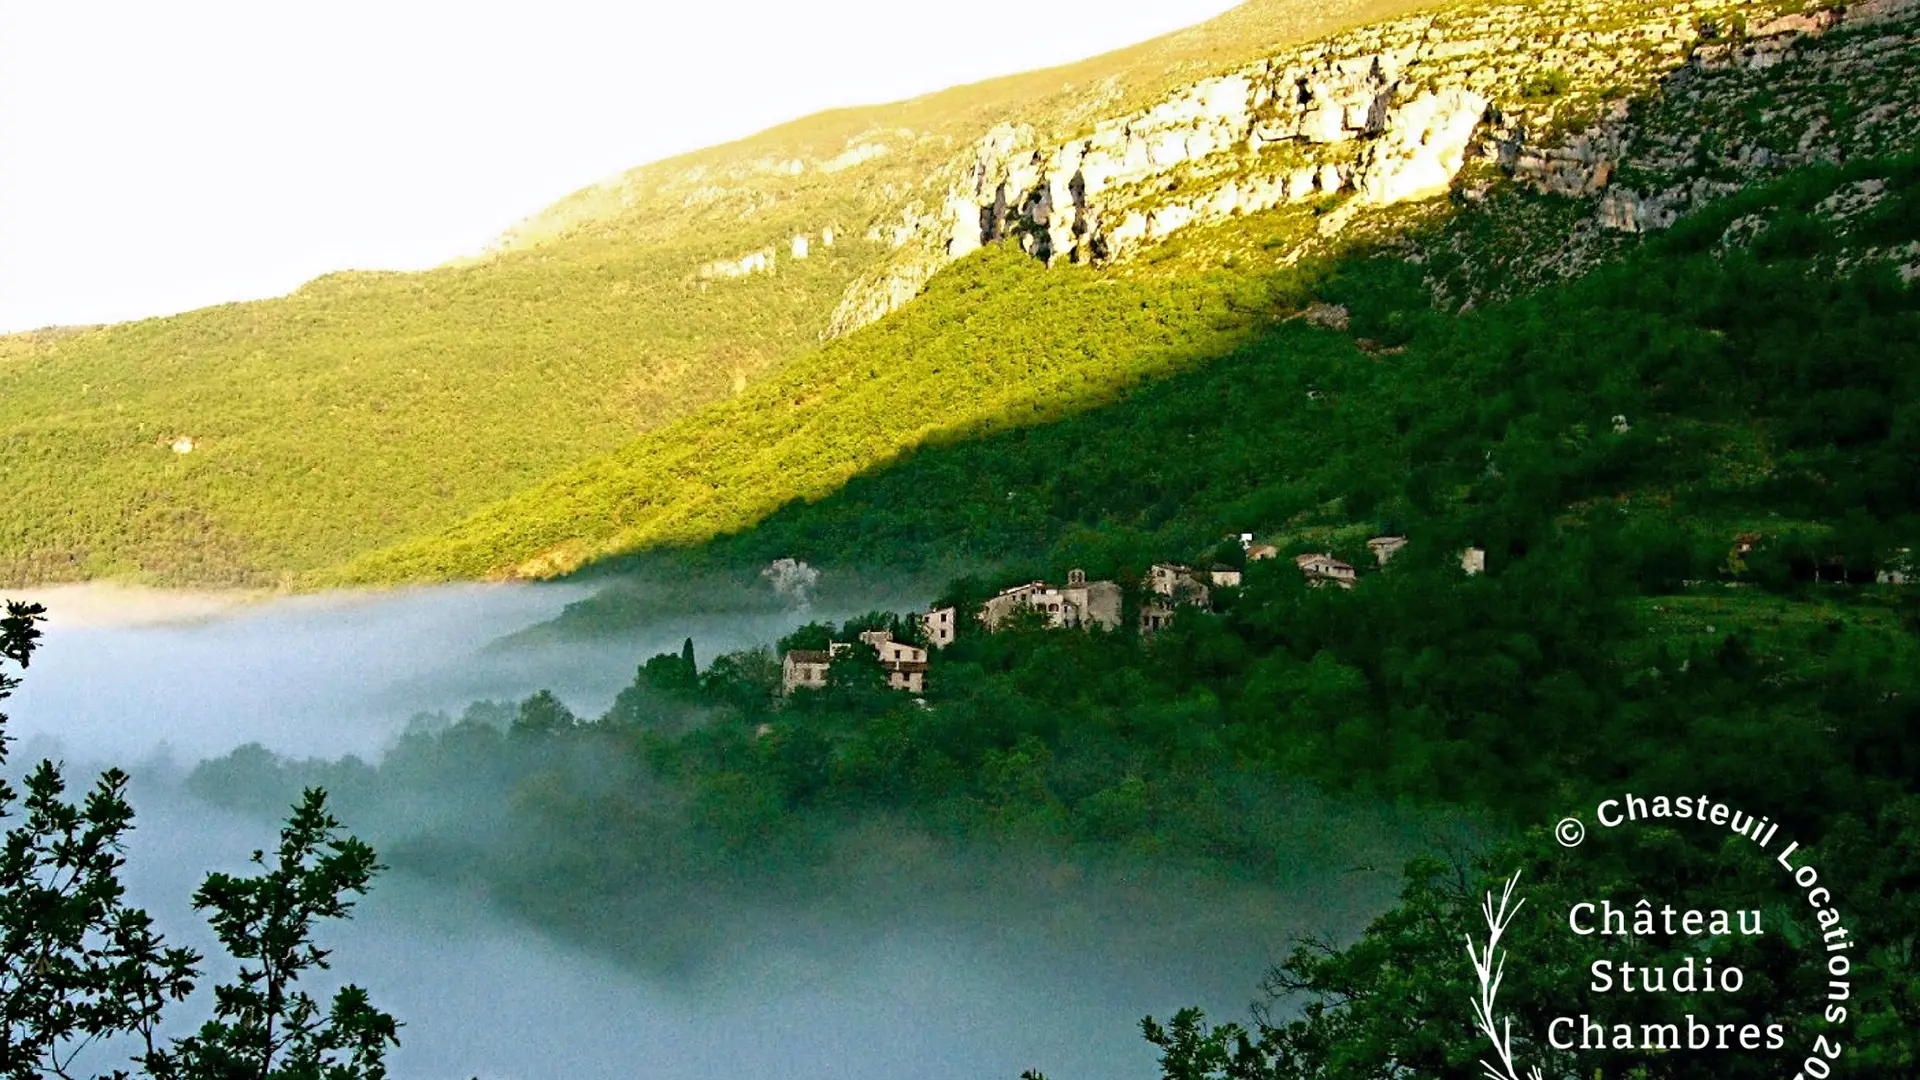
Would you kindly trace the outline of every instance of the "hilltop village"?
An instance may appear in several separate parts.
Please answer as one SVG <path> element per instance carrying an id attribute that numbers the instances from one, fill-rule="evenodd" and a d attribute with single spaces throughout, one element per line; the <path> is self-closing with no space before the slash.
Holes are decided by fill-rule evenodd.
<path id="1" fill-rule="evenodd" d="M 870 649 L 892 689 L 918 695 L 927 689 L 930 654 L 955 642 L 962 618 L 959 606 L 935 606 L 912 617 L 921 645 L 895 640 L 893 630 L 862 630 L 855 641 L 833 641 L 824 650 L 792 649 L 782 655 L 782 693 L 827 687 L 832 663 Z M 1063 585 L 1037 579 L 1007 587 L 975 606 L 970 617 L 987 632 L 999 631 L 1018 619 L 1046 629 L 1117 630 L 1122 627 L 1125 590 L 1118 581 L 1089 579 L 1083 569 L 1072 569 Z M 1245 570 L 1219 562 L 1202 569 L 1179 563 L 1154 563 L 1139 583 L 1140 601 L 1134 627 L 1144 637 L 1171 626 L 1181 608 L 1215 609 L 1215 590 L 1240 588 Z M 1915 577 L 1910 548 L 1896 548 L 1886 565 L 1866 567 L 1831 557 L 1803 568 L 1805 578 L 1819 582 L 1905 585 Z M 1361 570 L 1324 550 L 1293 556 L 1296 567 L 1309 587 L 1355 588 Z M 1365 542 L 1378 571 L 1410 542 L 1406 536 L 1380 535 Z M 1246 564 L 1279 559 L 1281 548 L 1243 533 L 1236 537 Z M 1728 566 L 1739 572 L 1763 537 L 1758 532 L 1734 535 L 1727 556 Z M 1485 573 L 1488 553 L 1478 546 L 1460 550 L 1457 563 L 1466 576 Z"/>
<path id="2" fill-rule="evenodd" d="M 833 662 L 869 648 L 892 689 L 918 694 L 926 690 L 930 651 L 947 647 L 956 640 L 961 612 L 957 606 L 936 606 L 914 617 L 925 647 L 895 640 L 890 630 L 863 630 L 855 642 L 831 642 L 825 650 L 791 649 L 782 655 L 782 690 L 786 695 L 802 689 L 825 689 Z M 1036 619 L 1047 629 L 1119 630 L 1123 619 L 1123 587 L 1113 580 L 1089 581 L 1084 570 L 1072 569 L 1064 585 L 1035 580 L 1005 588 L 979 605 L 971 616 L 988 632 L 1000 630 L 1021 615 Z M 1241 587 L 1244 570 L 1218 563 L 1203 570 L 1177 563 L 1154 563 L 1140 584 L 1144 595 L 1137 618 L 1137 631 L 1148 636 L 1173 624 L 1180 607 L 1212 609 L 1215 590 Z M 1360 576 L 1357 568 L 1325 551 L 1295 556 L 1295 563 L 1309 587 L 1354 588 Z M 1378 536 L 1366 542 L 1380 569 L 1409 542 L 1404 536 Z M 1252 534 L 1240 534 L 1239 541 L 1248 564 L 1279 558 L 1281 549 L 1270 543 L 1255 543 Z M 1460 553 L 1461 570 L 1468 575 L 1482 574 L 1486 566 L 1486 551 L 1470 547 Z"/>

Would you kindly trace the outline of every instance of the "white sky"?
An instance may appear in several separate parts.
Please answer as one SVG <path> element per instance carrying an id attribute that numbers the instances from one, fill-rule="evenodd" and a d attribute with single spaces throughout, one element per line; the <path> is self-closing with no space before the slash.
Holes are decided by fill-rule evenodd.
<path id="1" fill-rule="evenodd" d="M 343 268 L 419 269 L 476 250 L 517 219 L 586 184 L 644 162 L 731 139 L 823 108 L 904 98 L 955 84 L 1081 58 L 1194 23 L 1233 6 L 1233 0 L 1106 0 L 1065 9 L 1016 0 L 929 3 L 921 0 L 643 0 L 627 4 L 575 0 L 489 4 L 482 0 L 0 0 L 0 331 L 133 318 L 285 292 L 322 273 Z"/>

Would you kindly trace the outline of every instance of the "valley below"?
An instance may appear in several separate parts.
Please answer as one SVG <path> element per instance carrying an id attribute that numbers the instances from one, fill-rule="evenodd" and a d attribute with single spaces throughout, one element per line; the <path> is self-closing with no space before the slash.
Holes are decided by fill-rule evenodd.
<path id="1" fill-rule="evenodd" d="M 166 1033 L 202 1019 L 245 1068 L 178 1073 L 161 1051 L 139 1065 L 154 1080 L 307 1080 L 273 1064 L 274 1004 L 228 1008 L 248 933 L 211 933 L 189 899 L 213 871 L 217 914 L 309 888 L 358 903 L 351 921 L 318 920 L 328 1036 L 363 1040 L 332 1080 L 381 1080 L 392 1018 L 396 1078 L 931 1080 L 1683 1080 L 1828 1075 L 1769 1052 L 1839 1038 L 1850 1078 L 1920 1075 L 1920 320 L 1920 0 L 1250 2 L 1214 21 L 1084 63 L 811 118 L 604 180 L 526 220 L 484 257 L 416 274 L 332 273 L 286 297 L 113 326 L 0 337 L 0 598 L 42 601 L 0 615 L 0 695 L 18 788 L 8 843 L 69 851 L 53 821 L 110 765 L 130 772 L 129 896 L 211 960 Z M 1847 909 L 1810 907 L 1748 843 L 1698 822 L 1588 831 L 1599 799 L 1666 793 L 1766 814 Z M 1766 934 L 1607 942 L 1564 931 L 1577 903 L 1766 911 Z M 1788 1043 L 1737 1058 L 1694 1045 L 1563 1045 L 1569 1016 L 1691 1031 L 1694 1021 L 1778 1025 Z M 1742 969 L 1745 992 L 1611 999 L 1586 976 L 1604 961 Z M 1813 944 L 1842 920 L 1872 930 L 1837 961 Z M 1514 964 L 1495 1026 L 1496 944 L 1511 923 Z M 0 865 L 0 917 L 40 883 Z M 0 991 L 43 967 L 0 952 Z M 125 1042 L 89 1048 L 96 1072 L 125 1061 Z M 111 788 L 76 813 L 117 814 Z"/>
<path id="2" fill-rule="evenodd" d="M 695 947 L 675 949 L 670 965 L 632 961 L 656 935 L 685 934 L 685 922 L 600 924 L 589 937 L 532 924 L 495 904 L 482 884 L 416 872 L 402 851 L 349 921 L 322 929 L 336 964 L 313 988 L 357 982 L 406 1024 L 390 1062 L 398 1075 L 426 1078 L 783 1076 L 801 1078 L 1010 1077 L 1042 1063 L 1060 1077 L 1144 1078 L 1156 1075 L 1153 1049 L 1134 1036 L 1140 1017 L 1198 1001 L 1231 1013 L 1298 934 L 1350 936 L 1392 899 L 1393 874 L 1352 864 L 1367 853 L 1405 850 L 1407 836 L 1359 837 L 1350 843 L 1304 834 L 1288 888 L 1164 870 L 1077 867 L 1037 853 L 1014 859 L 960 853 L 882 827 L 867 831 L 841 888 L 816 894 L 772 880 L 757 903 L 684 897 L 686 922 L 707 924 Z M 183 594 L 55 593 L 86 616 L 63 618 L 57 605 L 12 714 L 16 766 L 47 756 L 63 760 L 76 787 L 108 764 L 131 769 L 137 820 L 126 873 L 131 893 L 179 943 L 218 951 L 187 899 L 207 871 L 243 872 L 246 853 L 271 841 L 273 819 L 209 804 L 186 782 L 197 763 L 254 742 L 290 758 L 378 757 L 422 710 L 454 710 L 477 698 L 518 698 L 547 687 L 585 714 L 602 709 L 638 657 L 674 648 L 687 635 L 731 649 L 767 642 L 818 611 L 759 617 L 662 618 L 591 646 L 490 650 L 487 645 L 557 614 L 583 590 L 567 586 L 468 586 L 244 601 Z M 346 809 L 346 826 L 383 850 L 413 833 L 404 815 L 380 819 Z M 113 1048 L 96 1048 L 93 1064 L 106 1069 Z"/>

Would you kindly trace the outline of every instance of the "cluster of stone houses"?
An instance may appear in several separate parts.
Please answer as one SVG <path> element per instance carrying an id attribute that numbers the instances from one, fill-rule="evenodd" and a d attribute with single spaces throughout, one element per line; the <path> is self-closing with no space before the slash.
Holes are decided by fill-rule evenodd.
<path id="1" fill-rule="evenodd" d="M 983 604 L 974 617 L 989 630 L 997 630 L 1018 612 L 1039 612 L 1048 628 L 1117 629 L 1122 622 L 1122 586 L 1112 581 L 1088 581 L 1084 570 L 1073 569 L 1062 586 L 1036 580 L 1002 590 Z M 1205 570 L 1174 563 L 1155 563 L 1143 581 L 1147 593 L 1138 618 L 1139 631 L 1149 634 L 1171 625 L 1180 606 L 1211 607 L 1213 589 L 1240 587 L 1244 572 L 1219 563 Z M 927 650 L 893 641 L 889 631 L 864 631 L 859 637 L 875 648 L 892 688 L 917 693 L 924 691 Z M 789 693 L 801 687 L 824 688 L 831 661 L 854 647 L 851 643 L 834 642 L 827 651 L 793 650 L 783 657 L 783 688 Z M 1295 563 L 1310 585 L 1352 588 L 1359 578 L 1356 568 L 1326 552 L 1296 556 Z M 956 639 L 959 609 L 949 606 L 932 609 L 918 617 L 923 637 L 934 649 L 944 648 Z M 1403 536 L 1380 536 L 1367 543 L 1381 568 L 1409 541 Z M 1248 562 L 1277 558 L 1280 550 L 1273 544 L 1255 543 L 1250 533 L 1240 538 Z M 1461 555 L 1462 570 L 1470 576 L 1485 571 L 1485 551 L 1469 547 Z"/>
<path id="2" fill-rule="evenodd" d="M 981 605 L 974 617 L 989 631 L 999 629 L 1018 612 L 1039 612 L 1048 628 L 1117 629 L 1122 622 L 1122 586 L 1112 581 L 1089 581 L 1083 569 L 1073 569 L 1062 586 L 1036 580 L 1004 589 Z M 1213 589 L 1240 587 L 1243 571 L 1219 563 L 1205 570 L 1174 563 L 1155 563 L 1142 583 L 1147 592 L 1138 617 L 1139 631 L 1150 634 L 1171 625 L 1180 606 L 1211 607 Z M 925 691 L 929 650 L 893 640 L 890 630 L 860 632 L 858 640 L 874 649 L 891 688 L 917 694 Z M 856 647 L 850 642 L 831 642 L 828 650 L 792 650 L 783 655 L 783 691 L 826 687 L 830 663 Z M 1360 575 L 1355 567 L 1325 552 L 1296 555 L 1295 563 L 1309 585 L 1353 589 Z M 931 609 L 917 618 L 924 640 L 935 650 L 953 644 L 958 630 L 959 609 L 949 606 Z M 1877 569 L 1877 582 L 1902 586 L 1914 578 L 1910 550 L 1901 547 L 1891 565 Z M 1383 567 L 1409 542 L 1405 536 L 1378 536 L 1366 542 L 1379 567 Z M 1278 558 L 1280 548 L 1270 543 L 1254 543 L 1251 534 L 1243 534 L 1240 541 L 1248 563 Z M 1469 576 L 1485 573 L 1487 552 L 1471 546 L 1460 552 L 1460 569 Z M 1744 533 L 1734 539 L 1735 556 L 1750 552 L 1761 537 Z"/>
<path id="3" fill-rule="evenodd" d="M 893 640 L 892 632 L 885 630 L 869 630 L 858 634 L 860 642 L 874 648 L 889 687 L 916 694 L 924 692 L 928 658 L 926 649 Z M 789 693 L 801 688 L 821 689 L 826 686 L 832 661 L 856 648 L 852 642 L 830 642 L 828 650 L 790 650 L 782 658 L 782 692 Z"/>

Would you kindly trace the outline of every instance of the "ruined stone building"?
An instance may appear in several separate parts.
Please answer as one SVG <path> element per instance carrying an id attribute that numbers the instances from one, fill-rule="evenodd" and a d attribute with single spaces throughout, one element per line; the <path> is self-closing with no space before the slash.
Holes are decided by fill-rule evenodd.
<path id="1" fill-rule="evenodd" d="M 1200 573 L 1180 564 L 1156 563 L 1150 569 L 1144 583 L 1147 593 L 1139 619 L 1140 632 L 1147 635 L 1172 624 L 1176 608 L 1181 605 L 1209 606 L 1211 602 L 1210 574 L 1205 581 Z"/>
<path id="2" fill-rule="evenodd" d="M 1150 569 L 1145 582 L 1148 591 L 1154 595 L 1168 599 L 1176 603 L 1185 603 L 1205 606 L 1210 603 L 1210 576 L 1204 580 L 1201 574 L 1190 568 L 1180 564 L 1156 563 Z"/>
<path id="3" fill-rule="evenodd" d="M 1028 608 L 1042 612 L 1050 628 L 1118 628 L 1121 618 L 1121 588 L 1111 581 L 1087 581 L 1084 569 L 1070 570 L 1066 586 L 1054 586 L 1042 581 L 1034 581 L 1004 590 L 983 604 L 978 616 L 987 629 L 996 629 L 1018 610 Z"/>
<path id="4" fill-rule="evenodd" d="M 1331 582 L 1343 588 L 1353 588 L 1357 580 L 1357 569 L 1327 553 L 1314 553 L 1297 556 L 1295 561 L 1310 586 L 1318 587 Z"/>
<path id="5" fill-rule="evenodd" d="M 1368 541 L 1368 547 L 1376 559 L 1378 566 L 1384 567 L 1392 557 L 1396 553 L 1408 543 L 1407 538 L 1403 536 L 1379 536 Z"/>

